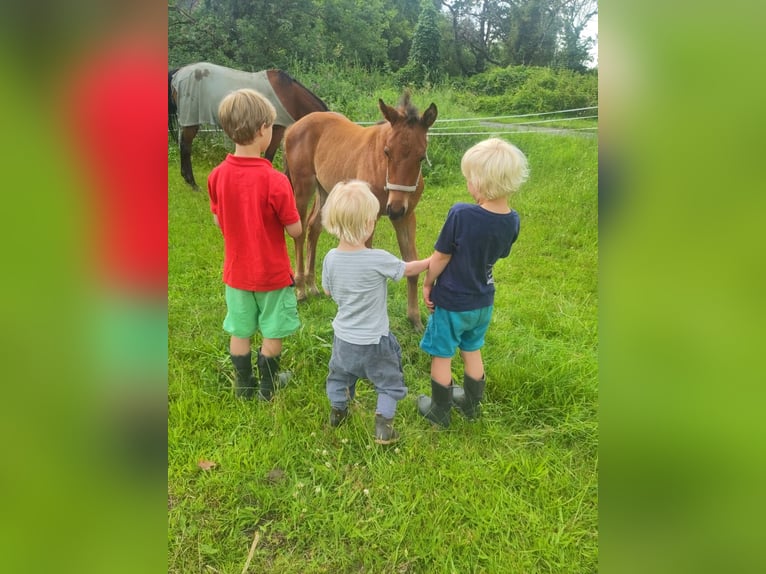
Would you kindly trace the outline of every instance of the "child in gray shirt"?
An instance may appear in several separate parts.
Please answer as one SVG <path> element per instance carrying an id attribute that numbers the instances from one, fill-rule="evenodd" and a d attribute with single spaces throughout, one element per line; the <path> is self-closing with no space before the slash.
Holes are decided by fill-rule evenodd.
<path id="1" fill-rule="evenodd" d="M 338 247 L 330 250 L 323 260 L 322 283 L 323 289 L 339 306 L 332 324 L 334 331 L 333 346 L 326 383 L 326 391 L 331 405 L 330 426 L 339 426 L 348 415 L 348 401 L 354 397 L 357 379 L 366 378 L 372 383 L 378 396 L 375 420 L 375 443 L 389 444 L 398 440 L 399 436 L 392 426 L 397 402 L 406 396 L 401 360 L 401 348 L 394 334 L 390 332 L 387 310 L 387 280 L 399 281 L 402 277 L 417 275 L 428 269 L 430 259 L 406 262 L 383 250 L 367 248 L 366 243 L 373 233 L 381 206 L 367 184 L 359 179 L 338 183 L 331 192 L 322 210 L 322 222 L 327 231 L 339 239 Z"/>

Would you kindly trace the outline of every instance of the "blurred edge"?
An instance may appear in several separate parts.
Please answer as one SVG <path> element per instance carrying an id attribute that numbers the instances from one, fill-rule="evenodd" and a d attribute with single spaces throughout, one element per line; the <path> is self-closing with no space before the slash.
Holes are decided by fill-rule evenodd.
<path id="1" fill-rule="evenodd" d="M 762 373 L 764 267 L 760 222 L 764 201 L 759 170 L 763 121 L 759 75 L 765 47 L 759 36 L 764 7 L 742 2 L 686 8 L 656 2 L 620 3 L 600 2 L 600 254 L 601 425 L 600 524 L 601 563 L 603 572 L 752 572 L 763 570 L 759 514 L 763 510 Z M 3 343 L 8 363 L 2 425 L 5 447 L 0 477 L 7 502 L 1 523 L 4 566 L 15 572 L 144 572 L 165 568 L 165 463 L 156 464 L 145 446 L 166 440 L 131 436 L 131 421 L 146 422 L 164 411 L 166 374 L 165 301 L 160 295 L 158 260 L 140 265 L 152 247 L 166 255 L 166 128 L 166 6 L 143 0 L 134 4 L 75 0 L 69 3 L 5 3 L 0 21 L 0 101 L 4 110 L 0 154 L 5 176 Z M 133 132 L 119 137 L 107 126 L 88 121 L 90 109 L 66 99 L 77 93 L 81 78 L 118 77 L 110 62 L 148 71 L 134 88 L 148 98 L 123 121 Z M 115 252 L 131 261 L 126 268 L 110 268 Z M 124 219 L 109 220 L 124 205 L 131 207 Z M 125 421 L 125 443 L 120 442 L 120 419 Z M 131 227 L 138 254 L 130 255 Z M 101 108 L 102 121 L 117 120 Z M 128 189 L 136 203 L 124 203 Z"/>
<path id="2" fill-rule="evenodd" d="M 758 32 L 766 8 L 744 3 L 681 5 L 606 1 L 599 4 L 600 126 L 600 473 L 600 570 L 604 572 L 656 573 L 751 572 L 764 571 L 760 517 L 764 507 L 763 436 L 763 370 L 764 279 L 766 272 L 761 225 L 764 202 L 759 166 L 764 116 L 759 76 L 766 48 Z"/>
<path id="3" fill-rule="evenodd" d="M 5 441 L 0 472 L 4 504 L 0 526 L 0 552 L 5 572 L 130 573 L 166 570 L 167 222 L 166 120 L 167 6 L 146 0 L 131 3 L 76 0 L 67 3 L 4 3 L 0 8 L 0 104 L 2 108 L 0 157 L 3 167 L 5 221 L 2 230 L 6 271 L 2 285 L 3 348 L 7 363 L 1 425 Z"/>

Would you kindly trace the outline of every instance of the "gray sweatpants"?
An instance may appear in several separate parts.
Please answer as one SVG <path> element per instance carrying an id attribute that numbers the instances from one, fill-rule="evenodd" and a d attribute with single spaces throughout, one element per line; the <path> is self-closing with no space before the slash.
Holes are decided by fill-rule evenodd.
<path id="1" fill-rule="evenodd" d="M 395 415 L 397 402 L 406 396 L 408 390 L 404 383 L 401 359 L 401 348 L 394 334 L 389 332 L 388 336 L 382 337 L 378 344 L 368 345 L 358 345 L 344 341 L 334 336 L 328 376 L 326 382 L 326 391 L 332 407 L 342 409 L 347 407 L 348 396 L 354 397 L 355 385 L 358 379 L 368 379 L 373 385 L 378 396 L 376 411 L 386 418 L 391 418 Z"/>

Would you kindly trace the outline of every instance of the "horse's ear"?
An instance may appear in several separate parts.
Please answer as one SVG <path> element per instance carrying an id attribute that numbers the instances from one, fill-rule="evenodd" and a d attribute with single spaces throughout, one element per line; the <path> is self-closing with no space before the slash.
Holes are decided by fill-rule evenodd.
<path id="1" fill-rule="evenodd" d="M 431 103 L 429 107 L 423 114 L 421 118 L 421 122 L 427 130 L 435 121 L 437 117 L 438 111 L 435 103 Z"/>
<path id="2" fill-rule="evenodd" d="M 398 121 L 401 117 L 400 113 L 394 108 L 385 104 L 383 100 L 379 98 L 379 106 L 384 116 L 389 123 L 393 125 Z"/>

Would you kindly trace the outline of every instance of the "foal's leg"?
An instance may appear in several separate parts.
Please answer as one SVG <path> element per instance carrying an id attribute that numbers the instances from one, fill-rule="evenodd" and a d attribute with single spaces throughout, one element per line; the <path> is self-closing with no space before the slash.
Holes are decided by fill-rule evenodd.
<path id="1" fill-rule="evenodd" d="M 196 191 L 200 190 L 195 181 L 192 169 L 191 157 L 192 153 L 192 143 L 200 127 L 198 126 L 186 126 L 182 128 L 179 138 L 179 143 L 181 166 L 181 172 L 183 179 Z"/>
<path id="2" fill-rule="evenodd" d="M 315 192 L 315 180 L 313 174 L 303 175 L 294 172 L 298 170 L 290 170 L 288 165 L 287 173 L 293 187 L 297 209 L 301 218 L 302 230 L 300 235 L 294 239 L 295 251 L 295 279 L 296 297 L 298 301 L 306 300 L 306 265 L 304 259 L 304 252 L 309 216 L 308 207 L 312 197 Z"/>
<path id="3" fill-rule="evenodd" d="M 410 211 L 404 218 L 392 221 L 396 234 L 403 261 L 410 261 L 417 260 L 416 240 L 416 220 L 415 213 Z M 418 275 L 407 277 L 407 298 L 408 302 L 407 309 L 407 316 L 416 331 L 423 331 L 423 325 L 419 310 Z"/>
<path id="4" fill-rule="evenodd" d="M 306 197 L 306 193 L 300 191 L 298 186 L 294 186 L 294 190 L 296 199 L 296 205 L 301 219 L 302 229 L 300 236 L 294 238 L 295 256 L 295 281 L 296 297 L 298 301 L 306 300 L 305 283 L 305 274 L 304 251 L 307 232 L 307 223 L 308 215 L 307 210 L 309 197 Z"/>
<path id="5" fill-rule="evenodd" d="M 316 199 L 308 223 L 309 229 L 307 261 L 306 264 L 306 295 L 319 295 L 319 290 L 316 284 L 316 251 L 318 239 L 322 231 L 321 218 L 321 209 L 326 198 L 326 192 L 320 188 L 320 193 L 316 194 Z"/>

